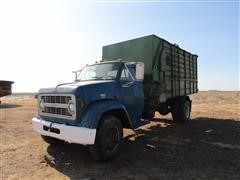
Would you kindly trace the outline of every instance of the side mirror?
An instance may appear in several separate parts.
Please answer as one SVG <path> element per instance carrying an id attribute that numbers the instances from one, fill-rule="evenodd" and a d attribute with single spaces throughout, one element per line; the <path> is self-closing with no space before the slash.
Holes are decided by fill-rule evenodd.
<path id="1" fill-rule="evenodd" d="M 143 81 L 144 79 L 144 63 L 142 62 L 137 62 L 136 65 L 136 80 L 139 81 Z"/>
<path id="2" fill-rule="evenodd" d="M 75 81 L 78 81 L 78 78 L 82 70 L 76 70 L 78 71 L 73 71 L 71 72 L 75 74 Z"/>

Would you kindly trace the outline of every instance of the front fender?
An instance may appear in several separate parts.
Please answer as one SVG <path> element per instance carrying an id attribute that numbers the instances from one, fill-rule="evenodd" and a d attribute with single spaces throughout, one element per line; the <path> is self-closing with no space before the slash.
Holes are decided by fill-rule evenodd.
<path id="1" fill-rule="evenodd" d="M 82 118 L 80 125 L 80 126 L 84 127 L 93 128 L 97 128 L 100 120 L 103 114 L 108 111 L 118 109 L 120 109 L 124 111 L 126 115 L 130 125 L 132 127 L 131 121 L 127 112 L 124 106 L 120 103 L 116 101 L 110 100 L 103 100 L 105 101 L 100 101 L 90 104 L 84 112 Z"/>

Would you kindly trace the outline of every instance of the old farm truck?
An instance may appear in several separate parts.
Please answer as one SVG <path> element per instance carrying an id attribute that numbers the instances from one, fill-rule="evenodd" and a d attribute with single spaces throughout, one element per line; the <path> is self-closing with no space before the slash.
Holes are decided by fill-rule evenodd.
<path id="1" fill-rule="evenodd" d="M 198 92 L 197 71 L 197 55 L 194 55 L 180 48 L 180 47 L 154 35 L 147 36 L 114 44 L 103 47 L 102 56 L 103 60 L 92 65 L 88 65 L 76 73 L 76 78 L 74 82 L 62 84 L 52 88 L 44 88 L 39 90 L 38 97 L 38 115 L 32 119 L 32 123 L 34 130 L 41 134 L 44 141 L 51 144 L 56 144 L 61 140 L 70 143 L 74 143 L 88 145 L 91 153 L 95 159 L 102 161 L 106 161 L 115 157 L 118 153 L 122 144 L 123 132 L 123 128 L 136 129 L 141 125 L 142 119 L 152 119 L 156 110 L 163 115 L 172 114 L 173 121 L 178 122 L 186 122 L 190 119 L 191 105 L 191 101 L 188 95 Z"/>

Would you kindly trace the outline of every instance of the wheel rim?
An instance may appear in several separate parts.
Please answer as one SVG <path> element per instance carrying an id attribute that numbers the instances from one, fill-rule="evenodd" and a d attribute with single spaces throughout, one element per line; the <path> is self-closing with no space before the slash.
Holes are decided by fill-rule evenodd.
<path id="1" fill-rule="evenodd" d="M 112 127 L 105 131 L 105 134 L 103 142 L 103 146 L 104 150 L 108 152 L 112 152 L 116 150 L 119 144 L 120 140 L 120 134 L 118 128 Z"/>
<path id="2" fill-rule="evenodd" d="M 187 101 L 186 101 L 184 106 L 184 110 L 186 119 L 189 119 L 190 117 L 190 103 Z"/>

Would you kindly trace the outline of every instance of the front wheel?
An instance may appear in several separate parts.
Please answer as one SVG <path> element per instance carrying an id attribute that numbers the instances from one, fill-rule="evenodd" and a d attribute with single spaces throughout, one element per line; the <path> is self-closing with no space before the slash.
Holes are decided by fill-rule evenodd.
<path id="1" fill-rule="evenodd" d="M 113 116 L 107 115 L 109 116 L 103 116 L 101 120 L 101 123 L 97 131 L 97 133 L 94 145 L 91 145 L 89 148 L 93 158 L 99 161 L 107 161 L 113 159 L 117 155 L 120 150 L 122 142 L 123 134 L 123 128 L 122 124 L 120 120 L 114 116 Z"/>
<path id="2" fill-rule="evenodd" d="M 191 102 L 189 98 L 187 97 L 182 97 L 178 99 L 171 105 L 171 111 L 173 119 L 176 122 L 186 122 L 190 120 L 191 108 Z"/>

